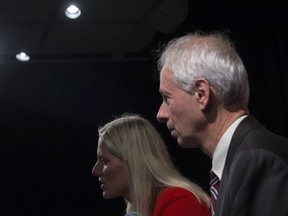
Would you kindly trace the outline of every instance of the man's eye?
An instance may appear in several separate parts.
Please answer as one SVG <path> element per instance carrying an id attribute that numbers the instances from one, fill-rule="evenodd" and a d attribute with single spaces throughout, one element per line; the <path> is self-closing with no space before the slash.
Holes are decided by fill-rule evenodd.
<path id="1" fill-rule="evenodd" d="M 167 105 L 169 103 L 169 99 L 171 99 L 167 96 L 163 96 L 163 100 Z"/>
<path id="2" fill-rule="evenodd" d="M 165 103 L 167 101 L 168 97 L 163 95 L 162 94 L 162 99 Z"/>

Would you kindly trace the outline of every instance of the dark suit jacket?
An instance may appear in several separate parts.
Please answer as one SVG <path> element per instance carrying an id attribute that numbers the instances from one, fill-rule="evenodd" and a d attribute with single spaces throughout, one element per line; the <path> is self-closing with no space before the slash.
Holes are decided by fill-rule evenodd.
<path id="1" fill-rule="evenodd" d="M 288 216 L 288 140 L 268 130 L 262 125 L 252 116 L 247 116 L 239 125 L 234 132 L 228 152 L 221 180 L 219 194 L 216 209 L 216 216 Z"/>

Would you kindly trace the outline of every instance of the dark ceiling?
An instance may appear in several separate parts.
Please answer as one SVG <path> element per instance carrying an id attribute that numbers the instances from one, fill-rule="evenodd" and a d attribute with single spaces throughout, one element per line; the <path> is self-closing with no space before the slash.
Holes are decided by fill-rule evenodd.
<path id="1" fill-rule="evenodd" d="M 1 1 L 0 14 L 0 57 L 2 57 L 2 61 L 14 61 L 16 53 L 20 51 L 24 51 L 31 56 L 31 60 L 40 59 L 44 59 L 48 56 L 53 56 L 57 57 L 62 56 L 73 55 L 82 56 L 105 55 L 113 57 L 122 57 L 129 53 L 140 53 L 146 50 L 150 45 L 155 35 L 160 32 L 168 34 L 174 32 L 184 20 L 188 11 L 188 0 L 150 0 L 107 0 L 103 1 L 89 0 L 81 1 L 69 0 L 10 0 L 8 1 Z M 65 15 L 64 11 L 71 4 L 77 5 L 81 10 L 81 16 L 77 19 L 68 19 Z"/>

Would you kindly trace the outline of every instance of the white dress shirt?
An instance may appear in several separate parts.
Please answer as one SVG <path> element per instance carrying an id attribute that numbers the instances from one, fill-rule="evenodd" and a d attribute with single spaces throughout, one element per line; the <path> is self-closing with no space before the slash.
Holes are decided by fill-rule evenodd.
<path id="1" fill-rule="evenodd" d="M 218 143 L 212 158 L 212 170 L 218 177 L 221 180 L 223 170 L 227 155 L 228 150 L 230 145 L 233 134 L 239 124 L 247 115 L 243 115 L 245 116 L 242 116 L 232 123 L 231 125 L 225 132 L 219 141 L 219 143 Z"/>

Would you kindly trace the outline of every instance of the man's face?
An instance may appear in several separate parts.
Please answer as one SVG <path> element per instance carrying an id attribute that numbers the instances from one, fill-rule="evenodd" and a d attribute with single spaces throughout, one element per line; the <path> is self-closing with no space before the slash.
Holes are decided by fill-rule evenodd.
<path id="1" fill-rule="evenodd" d="M 175 77 L 171 71 L 164 67 L 161 72 L 160 79 L 160 86 L 159 90 L 163 100 L 161 105 L 157 114 L 157 120 L 160 122 L 166 123 L 168 130 L 171 131 L 171 136 L 176 139 L 179 145 L 184 148 L 192 148 L 197 147 L 197 142 L 193 141 L 193 140 L 197 139 L 197 126 L 200 120 L 201 114 L 194 92 L 189 93 L 180 89 L 177 85 L 175 81 Z"/>

